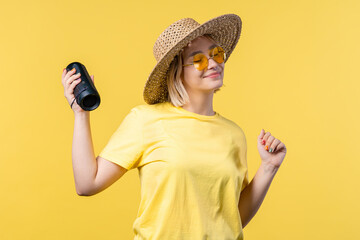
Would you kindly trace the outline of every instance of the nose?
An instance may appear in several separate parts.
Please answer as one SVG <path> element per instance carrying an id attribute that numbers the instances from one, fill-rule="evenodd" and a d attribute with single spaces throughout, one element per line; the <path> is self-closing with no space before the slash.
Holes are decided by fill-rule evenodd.
<path id="1" fill-rule="evenodd" d="M 218 63 L 212 58 L 211 58 L 209 59 L 208 60 L 208 68 L 212 69 L 210 68 L 215 68 L 220 64 Z"/>

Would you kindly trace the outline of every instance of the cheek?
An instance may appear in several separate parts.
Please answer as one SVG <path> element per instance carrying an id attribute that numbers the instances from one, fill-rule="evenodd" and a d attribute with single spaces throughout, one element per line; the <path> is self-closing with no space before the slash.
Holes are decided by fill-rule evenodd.
<path id="1" fill-rule="evenodd" d="M 225 71 L 224 66 L 223 64 L 224 64 L 224 63 L 221 65 L 221 75 L 223 78 L 224 74 L 224 69 Z"/>
<path id="2" fill-rule="evenodd" d="M 202 72 L 195 70 L 197 69 L 193 69 L 189 70 L 189 69 L 185 71 L 183 71 L 182 75 L 183 73 L 183 80 L 185 80 L 187 82 L 196 82 L 200 79 L 202 78 Z"/>

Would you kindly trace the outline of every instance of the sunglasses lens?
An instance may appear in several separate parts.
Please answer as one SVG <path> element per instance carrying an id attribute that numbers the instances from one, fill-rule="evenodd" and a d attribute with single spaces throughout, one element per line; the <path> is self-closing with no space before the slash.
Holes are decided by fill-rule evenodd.
<path id="1" fill-rule="evenodd" d="M 194 57 L 193 62 L 194 66 L 199 70 L 201 71 L 205 69 L 206 68 L 208 64 L 208 60 L 205 55 L 201 54 L 196 54 Z"/>
<path id="2" fill-rule="evenodd" d="M 213 56 L 214 56 L 213 58 L 216 62 L 221 63 L 225 62 L 224 61 L 224 51 L 221 47 L 217 47 L 213 49 Z"/>

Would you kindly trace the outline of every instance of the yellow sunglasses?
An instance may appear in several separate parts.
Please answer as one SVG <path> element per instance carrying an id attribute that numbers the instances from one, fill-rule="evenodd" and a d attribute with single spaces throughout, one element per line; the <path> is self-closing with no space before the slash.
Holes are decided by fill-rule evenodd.
<path id="1" fill-rule="evenodd" d="M 186 66 L 194 65 L 194 66 L 197 70 L 201 71 L 208 67 L 208 60 L 212 58 L 214 60 L 218 63 L 220 64 L 224 62 L 226 58 L 226 54 L 222 47 L 218 46 L 209 50 L 209 54 L 210 58 L 207 58 L 204 54 L 200 53 L 194 55 L 193 60 L 193 62 L 194 63 L 182 65 L 185 67 Z"/>

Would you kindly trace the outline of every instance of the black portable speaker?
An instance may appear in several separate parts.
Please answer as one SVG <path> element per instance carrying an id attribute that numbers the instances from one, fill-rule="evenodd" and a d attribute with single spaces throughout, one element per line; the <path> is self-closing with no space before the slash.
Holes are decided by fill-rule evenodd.
<path id="1" fill-rule="evenodd" d="M 74 95 L 78 105 L 84 110 L 89 111 L 91 111 L 97 108 L 100 104 L 100 96 L 95 87 L 93 82 L 86 69 L 84 65 L 78 62 L 71 62 L 66 68 L 67 71 L 71 71 L 74 67 L 77 71 L 73 74 L 81 73 L 80 77 L 81 79 L 80 83 L 78 83 L 74 89 Z"/>

